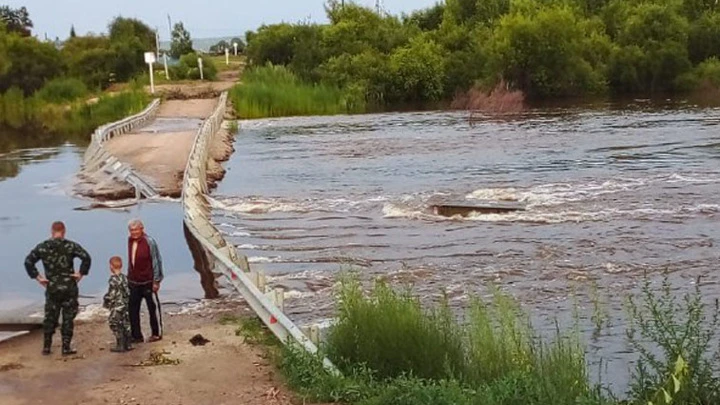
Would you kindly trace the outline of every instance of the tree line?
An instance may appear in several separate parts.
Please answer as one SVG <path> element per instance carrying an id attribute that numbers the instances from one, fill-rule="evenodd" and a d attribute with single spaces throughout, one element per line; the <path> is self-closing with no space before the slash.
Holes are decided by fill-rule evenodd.
<path id="1" fill-rule="evenodd" d="M 315 24 L 306 22 L 265 25 L 246 35 L 249 66 L 283 65 L 307 82 L 334 85 L 374 103 L 432 101 L 448 99 L 473 87 L 488 90 L 501 83 L 532 98 L 544 98 L 606 94 L 653 94 L 689 91 L 704 85 L 720 86 L 720 3 L 714 0 L 447 0 L 428 8 L 399 16 L 391 15 L 347 1 L 329 0 L 325 6 L 329 24 Z"/>
<path id="2" fill-rule="evenodd" d="M 116 17 L 108 25 L 107 34 L 97 34 L 77 35 L 73 26 L 70 30 L 69 37 L 63 42 L 42 41 L 30 35 L 34 25 L 26 8 L 13 9 L 3 5 L 0 9 L 0 93 L 4 93 L 13 88 L 20 89 L 26 97 L 33 95 L 46 85 L 54 80 L 77 84 L 78 82 L 91 91 L 102 90 L 117 82 L 127 82 L 145 73 L 147 69 L 143 54 L 150 51 L 157 52 L 156 43 L 156 32 L 142 21 L 132 18 Z M 167 53 L 178 60 L 184 55 L 194 53 L 191 36 L 180 21 L 173 29 L 171 48 Z"/>

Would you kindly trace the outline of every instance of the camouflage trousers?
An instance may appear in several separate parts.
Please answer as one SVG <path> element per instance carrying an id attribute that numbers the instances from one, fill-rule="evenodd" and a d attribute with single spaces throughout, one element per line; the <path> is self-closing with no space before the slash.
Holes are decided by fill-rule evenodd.
<path id="1" fill-rule="evenodd" d="M 61 334 L 63 342 L 71 342 L 74 330 L 74 320 L 77 315 L 79 307 L 77 288 L 70 288 L 65 290 L 55 291 L 49 289 L 46 291 L 45 310 L 45 315 L 43 325 L 45 334 L 53 335 L 59 323 L 60 315 L 62 314 Z"/>
<path id="2" fill-rule="evenodd" d="M 110 327 L 116 338 L 130 337 L 131 332 L 130 328 L 129 313 L 128 308 L 119 308 L 115 309 L 111 309 L 110 314 L 108 318 L 108 322 Z"/>

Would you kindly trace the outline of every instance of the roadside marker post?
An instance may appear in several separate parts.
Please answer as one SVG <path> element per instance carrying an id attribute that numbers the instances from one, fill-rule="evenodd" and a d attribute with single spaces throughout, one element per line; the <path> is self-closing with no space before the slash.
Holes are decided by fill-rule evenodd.
<path id="1" fill-rule="evenodd" d="M 202 59 L 200 56 L 198 59 L 198 63 L 200 74 L 200 79 L 201 81 L 204 80 L 203 63 Z"/>
<path id="2" fill-rule="evenodd" d="M 234 55 L 237 56 L 237 52 L 238 44 L 236 41 L 234 44 L 233 42 L 234 50 Z"/>
<path id="3" fill-rule="evenodd" d="M 163 53 L 164 65 L 166 79 L 169 81 L 170 80 L 169 73 L 167 58 L 167 53 Z"/>
<path id="4" fill-rule="evenodd" d="M 225 50 L 226 64 L 227 65 L 229 65 L 229 50 L 226 46 Z"/>
<path id="5" fill-rule="evenodd" d="M 144 57 L 146 63 L 148 64 L 149 68 L 150 80 L 151 94 L 155 94 L 154 83 L 154 78 L 153 63 L 155 63 L 155 53 L 153 52 L 145 52 Z"/>

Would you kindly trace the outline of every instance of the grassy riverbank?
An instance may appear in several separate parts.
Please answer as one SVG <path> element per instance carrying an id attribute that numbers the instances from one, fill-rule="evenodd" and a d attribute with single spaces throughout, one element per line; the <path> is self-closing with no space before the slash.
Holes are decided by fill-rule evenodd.
<path id="1" fill-rule="evenodd" d="M 474 298 L 463 320 L 459 320 L 444 302 L 424 309 L 417 298 L 408 292 L 398 292 L 379 282 L 366 296 L 357 280 L 345 279 L 337 294 L 338 320 L 330 329 L 323 351 L 340 369 L 344 376 L 332 376 L 323 369 L 321 360 L 292 347 L 281 347 L 254 322 L 244 322 L 238 332 L 249 340 L 269 346 L 290 386 L 308 401 L 371 405 L 547 405 L 576 405 L 663 404 L 694 405 L 719 403 L 720 397 L 720 367 L 716 361 L 715 334 L 718 326 L 718 308 L 704 306 L 699 290 L 684 297 L 676 297 L 667 280 L 658 286 L 647 281 L 640 296 L 628 299 L 629 326 L 627 332 L 629 346 L 640 356 L 630 383 L 630 391 L 616 396 L 604 387 L 591 382 L 583 346 L 575 327 L 563 330 L 559 327 L 553 339 L 541 339 L 530 324 L 527 316 L 512 298 L 497 291 L 489 302 Z"/>
<path id="2" fill-rule="evenodd" d="M 69 103 L 63 98 L 66 93 L 54 94 L 49 98 L 45 98 L 45 93 L 40 92 L 30 97 L 25 97 L 19 89 L 11 89 L 4 94 L 0 96 L 0 127 L 32 133 L 45 133 L 68 136 L 79 135 L 88 135 L 99 126 L 142 111 L 150 101 L 150 97 L 147 93 L 136 89 L 118 93 L 107 93 L 90 100 L 85 100 L 87 93 L 76 93 L 81 94 Z"/>
<path id="3" fill-rule="evenodd" d="M 356 97 L 352 93 L 330 85 L 305 83 L 284 66 L 276 66 L 269 65 L 248 70 L 243 74 L 242 83 L 235 86 L 229 94 L 238 116 L 245 119 L 271 117 L 313 115 L 324 115 L 359 112 L 363 111 L 365 106 L 361 97 Z"/>

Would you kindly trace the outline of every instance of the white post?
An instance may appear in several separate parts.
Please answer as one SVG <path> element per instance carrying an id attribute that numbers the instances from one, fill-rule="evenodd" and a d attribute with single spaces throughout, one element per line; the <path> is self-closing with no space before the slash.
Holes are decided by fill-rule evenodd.
<path id="1" fill-rule="evenodd" d="M 159 36 L 159 32 L 156 26 L 155 38 L 156 40 L 156 58 L 159 59 L 160 57 L 160 53 Z"/>
<path id="2" fill-rule="evenodd" d="M 237 52 L 238 44 L 236 41 L 234 44 L 233 42 L 234 50 L 234 55 L 237 56 Z"/>
<path id="3" fill-rule="evenodd" d="M 153 94 L 155 93 L 154 84 L 154 77 L 153 64 L 151 63 L 148 64 L 149 68 L 150 80 L 151 94 Z"/>
<path id="4" fill-rule="evenodd" d="M 153 52 L 145 52 L 144 57 L 145 61 L 148 65 L 149 67 L 150 81 L 151 92 L 153 95 L 155 91 L 154 88 L 154 77 L 153 64 L 155 61 L 155 53 Z"/>
<path id="5" fill-rule="evenodd" d="M 227 65 L 229 65 L 229 50 L 226 46 L 225 50 L 226 64 Z"/>
<path id="6" fill-rule="evenodd" d="M 170 80 L 169 73 L 167 58 L 167 53 L 163 53 L 164 65 L 165 73 L 167 81 L 168 80 Z"/>
<path id="7" fill-rule="evenodd" d="M 204 80 L 203 64 L 202 59 L 200 56 L 198 59 L 198 64 L 200 72 L 200 79 L 201 81 Z"/>

